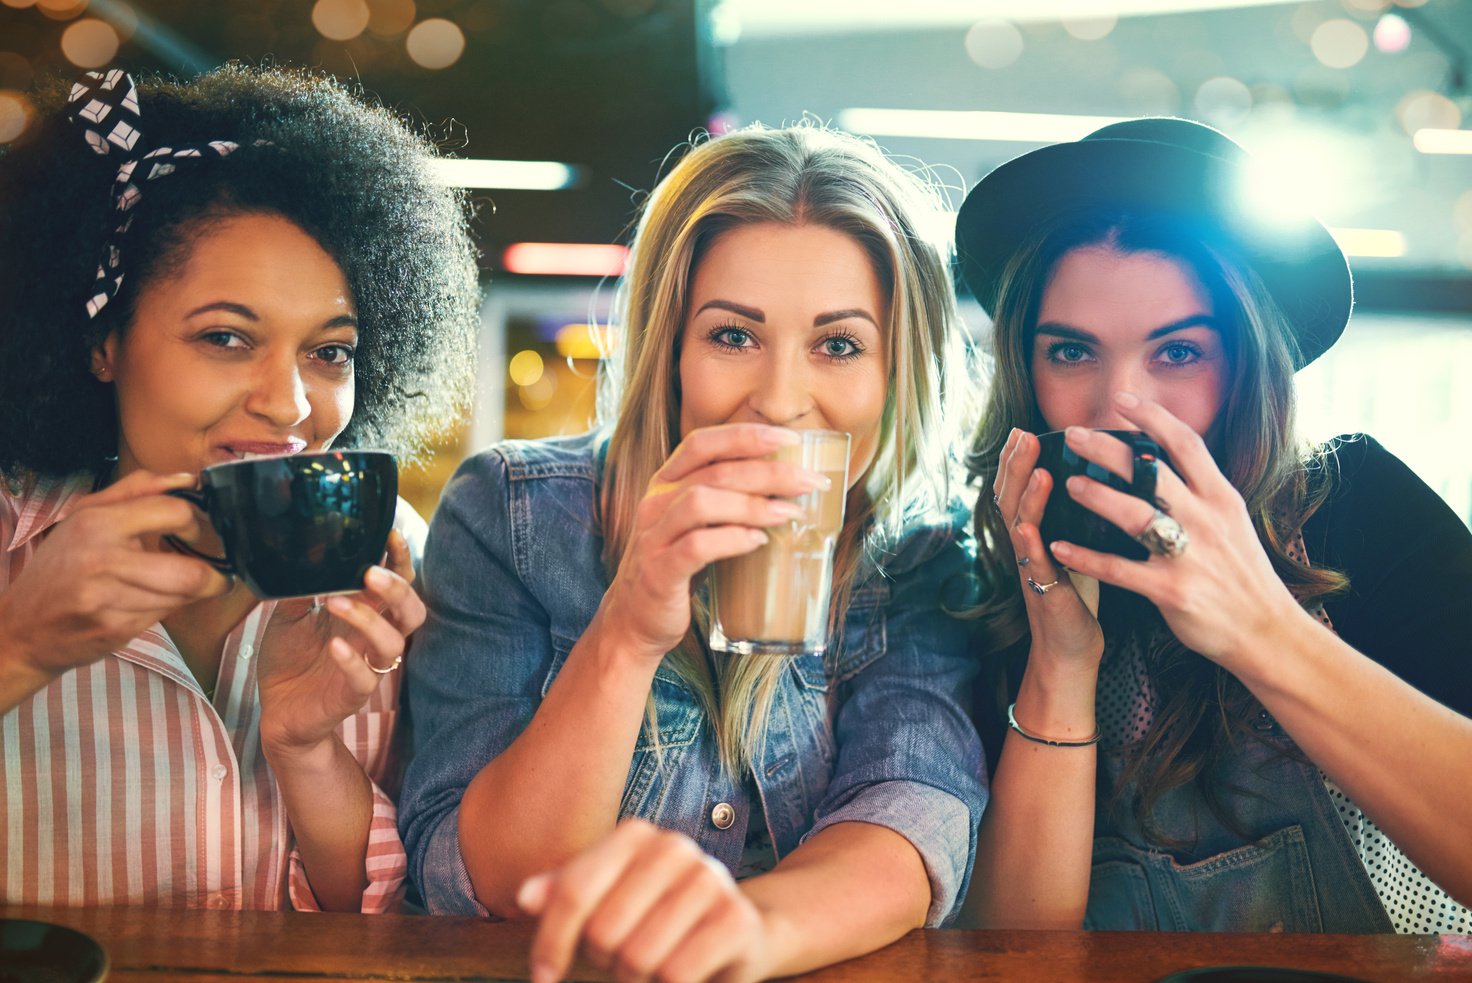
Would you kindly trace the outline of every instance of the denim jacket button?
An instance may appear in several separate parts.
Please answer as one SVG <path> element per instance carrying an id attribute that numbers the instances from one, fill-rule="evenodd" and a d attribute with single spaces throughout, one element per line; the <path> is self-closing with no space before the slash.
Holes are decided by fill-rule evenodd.
<path id="1" fill-rule="evenodd" d="M 711 822 L 717 829 L 725 830 L 731 827 L 735 819 L 735 810 L 731 805 L 725 802 L 715 804 L 711 812 Z"/>

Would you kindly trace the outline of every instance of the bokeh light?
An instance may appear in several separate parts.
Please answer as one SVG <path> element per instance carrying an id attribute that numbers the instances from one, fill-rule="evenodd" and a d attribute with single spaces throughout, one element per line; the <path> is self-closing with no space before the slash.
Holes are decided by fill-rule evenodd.
<path id="1" fill-rule="evenodd" d="M 1378 15 L 1392 5 L 1392 0 L 1341 0 L 1341 4 L 1347 12 L 1367 19 Z"/>
<path id="2" fill-rule="evenodd" d="M 1315 4 L 1308 3 L 1299 5 L 1292 15 L 1290 21 L 1294 34 L 1305 44 L 1310 43 L 1315 30 L 1325 21 L 1321 8 Z"/>
<path id="3" fill-rule="evenodd" d="M 1372 32 L 1372 38 L 1375 46 L 1380 52 L 1392 54 L 1402 52 L 1409 46 L 1412 36 L 1411 26 L 1397 14 L 1384 14 L 1377 22 Z"/>
<path id="4" fill-rule="evenodd" d="M 1348 19 L 1336 18 L 1324 22 L 1315 29 L 1310 41 L 1311 49 L 1320 63 L 1331 68 L 1348 68 L 1358 63 L 1365 55 L 1369 47 L 1369 38 L 1362 26 Z"/>
<path id="5" fill-rule="evenodd" d="M 1108 36 L 1115 28 L 1119 18 L 1111 13 L 1098 16 L 1086 17 L 1066 17 L 1062 19 L 1062 26 L 1068 34 L 1080 40 L 1091 41 L 1098 40 Z"/>
<path id="6" fill-rule="evenodd" d="M 31 108 L 28 99 L 21 93 L 16 91 L 0 90 L 0 144 L 5 144 L 14 140 L 24 132 L 31 116 Z"/>
<path id="7" fill-rule="evenodd" d="M 322 36 L 332 41 L 348 41 L 360 35 L 369 26 L 370 10 L 365 0 L 318 0 L 312 8 L 311 17 L 313 25 Z"/>
<path id="8" fill-rule="evenodd" d="M 132 38 L 137 31 L 139 20 L 137 12 L 130 4 L 115 0 L 111 5 L 108 17 L 108 21 L 122 42 L 126 42 Z"/>
<path id="9" fill-rule="evenodd" d="M 532 411 L 539 411 L 546 408 L 551 402 L 556 393 L 557 385 L 555 376 L 550 373 L 544 373 L 532 384 L 518 387 L 518 398 L 525 408 Z"/>
<path id="10" fill-rule="evenodd" d="M 24 9 L 35 5 L 36 0 L 0 0 L 1 3 L 6 6 L 19 9 Z"/>
<path id="11" fill-rule="evenodd" d="M 1154 68 L 1138 67 L 1127 70 L 1119 77 L 1118 88 L 1128 110 L 1132 115 L 1174 115 L 1179 111 L 1181 95 L 1176 84 L 1169 76 Z"/>
<path id="12" fill-rule="evenodd" d="M 998 19 L 988 19 L 976 22 L 968 29 L 964 44 L 968 57 L 979 67 L 996 70 L 1010 66 L 1021 56 L 1024 46 L 1022 34 L 1014 24 L 1009 21 Z"/>
<path id="13" fill-rule="evenodd" d="M 1472 237 L 1472 189 L 1464 192 L 1456 199 L 1452 212 L 1455 226 L 1462 235 Z"/>
<path id="14" fill-rule="evenodd" d="M 508 362 L 508 375 L 514 384 L 525 387 L 533 385 L 542 378 L 545 369 L 544 362 L 540 354 L 532 349 L 525 349 L 516 353 Z"/>
<path id="15" fill-rule="evenodd" d="M 465 36 L 455 23 L 442 18 L 431 18 L 418 23 L 406 36 L 406 49 L 411 59 L 421 67 L 433 70 L 446 68 L 458 61 L 465 49 Z"/>
<path id="16" fill-rule="evenodd" d="M 1400 100 L 1395 109 L 1395 115 L 1403 131 L 1412 136 L 1421 129 L 1457 129 L 1461 123 L 1461 113 L 1456 103 L 1445 95 L 1429 90 L 1420 90 L 1408 94 Z"/>
<path id="17" fill-rule="evenodd" d="M 87 8 L 89 0 L 37 0 L 36 7 L 42 14 L 54 20 L 64 21 L 73 19 L 81 15 Z"/>
<path id="18" fill-rule="evenodd" d="M 1250 114 L 1253 104 L 1253 94 L 1243 82 L 1229 76 L 1217 76 L 1202 83 L 1196 93 L 1193 103 L 1196 113 L 1205 121 L 1219 127 L 1229 128 L 1244 121 Z"/>
<path id="19" fill-rule="evenodd" d="M 388 38 L 397 37 L 406 31 L 412 25 L 417 14 L 414 0 L 369 0 L 368 4 L 370 13 L 367 30 L 378 37 Z"/>
<path id="20" fill-rule="evenodd" d="M 1400 7 L 1407 8 L 1415 8 L 1423 6 L 1428 0 L 1395 0 L 1395 4 Z"/>
<path id="21" fill-rule="evenodd" d="M 95 18 L 85 18 L 68 25 L 61 36 L 60 45 L 64 56 L 76 66 L 87 69 L 98 68 L 111 62 L 117 55 L 120 43 L 117 33 L 109 23 Z"/>

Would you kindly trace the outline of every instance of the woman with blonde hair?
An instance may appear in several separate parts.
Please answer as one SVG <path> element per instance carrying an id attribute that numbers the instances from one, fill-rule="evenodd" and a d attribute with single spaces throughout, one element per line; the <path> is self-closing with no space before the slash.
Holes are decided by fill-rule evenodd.
<path id="1" fill-rule="evenodd" d="M 961 895 L 983 797 L 977 741 L 961 699 L 970 678 L 962 630 L 937 600 L 947 579 L 966 575 L 969 557 L 946 487 L 944 399 L 958 323 L 943 255 L 916 230 L 926 188 L 862 141 L 818 127 L 742 130 L 693 147 L 652 193 L 639 225 L 619 299 L 620 349 L 605 392 L 606 426 L 580 437 L 502 444 L 467 461 L 449 486 L 431 529 L 422 583 L 430 612 L 410 684 L 417 743 L 401 813 L 413 877 L 430 911 L 542 917 L 533 953 L 534 980 L 560 977 L 580 942 L 601 966 L 632 977 L 751 979 L 799 971 L 882 946 L 913 927 L 945 921 Z M 709 649 L 705 567 L 751 551 L 792 514 L 788 499 L 822 486 L 823 476 L 764 457 L 814 427 L 852 435 L 846 520 L 839 536 L 826 652 L 790 657 L 731 656 Z"/>

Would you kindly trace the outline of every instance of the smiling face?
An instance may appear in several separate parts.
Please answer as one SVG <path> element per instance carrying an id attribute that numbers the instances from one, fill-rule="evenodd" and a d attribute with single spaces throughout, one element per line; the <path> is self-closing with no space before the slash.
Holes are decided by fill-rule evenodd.
<path id="1" fill-rule="evenodd" d="M 1220 324 L 1211 297 L 1191 268 L 1158 252 L 1122 252 L 1105 244 L 1076 248 L 1060 258 L 1042 295 L 1031 356 L 1032 377 L 1039 410 L 1051 430 L 1076 425 L 1093 428 L 1135 429 L 1113 406 L 1114 393 L 1128 391 L 1157 401 L 1200 434 L 1206 435 L 1215 423 L 1225 398 L 1228 370 Z"/>
<path id="2" fill-rule="evenodd" d="M 183 472 L 250 455 L 290 453 L 324 449 L 346 427 L 354 407 L 353 349 L 357 342 L 355 309 L 343 272 L 318 243 L 288 219 L 268 214 L 243 214 L 220 220 L 190 242 L 183 264 L 141 287 L 133 320 L 124 333 L 111 333 L 93 358 L 98 378 L 115 383 L 120 427 L 118 477 L 140 468 L 156 472 Z"/>
<path id="3" fill-rule="evenodd" d="M 740 226 L 718 237 L 695 268 L 681 341 L 678 371 L 681 385 L 680 428 L 682 437 L 693 429 L 727 423 L 754 422 L 793 428 L 847 431 L 851 436 L 850 480 L 855 483 L 874 459 L 887 393 L 888 368 L 884 342 L 887 300 L 865 249 L 849 236 L 824 226 L 760 223 Z"/>

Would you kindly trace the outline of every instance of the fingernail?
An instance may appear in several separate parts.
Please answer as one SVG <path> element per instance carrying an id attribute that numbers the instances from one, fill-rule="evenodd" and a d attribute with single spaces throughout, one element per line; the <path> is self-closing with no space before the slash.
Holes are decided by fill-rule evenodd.
<path id="1" fill-rule="evenodd" d="M 1050 545 L 1050 549 L 1054 556 L 1061 561 L 1066 561 L 1074 552 L 1073 547 L 1066 543 L 1061 541 L 1056 541 Z"/>
<path id="2" fill-rule="evenodd" d="M 773 443 L 779 445 L 795 445 L 801 443 L 802 438 L 797 431 L 785 428 L 772 427 L 767 430 L 768 439 Z"/>
<path id="3" fill-rule="evenodd" d="M 806 513 L 805 509 L 795 503 L 781 499 L 770 499 L 767 506 L 770 515 L 787 520 L 794 520 L 802 518 Z"/>
<path id="4" fill-rule="evenodd" d="M 519 907 L 531 914 L 537 914 L 545 903 L 550 883 L 550 875 L 544 873 L 533 876 L 524 881 L 518 890 L 516 900 Z"/>
<path id="5" fill-rule="evenodd" d="M 1009 432 L 1004 448 L 1009 447 L 1016 441 L 1020 430 L 1014 426 Z"/>
<path id="6" fill-rule="evenodd" d="M 817 472 L 803 471 L 801 478 L 802 482 L 805 486 L 814 490 L 821 490 L 825 491 L 831 489 L 832 485 L 832 479 L 827 476 Z"/>
<path id="7" fill-rule="evenodd" d="M 386 589 L 391 585 L 391 578 L 387 571 L 377 565 L 369 568 L 365 576 L 365 581 L 366 585 L 372 588 L 381 590 Z"/>
<path id="8" fill-rule="evenodd" d="M 1132 393 L 1123 391 L 1115 394 L 1115 400 L 1118 405 L 1127 408 L 1133 408 L 1140 405 L 1139 397 Z"/>
<path id="9" fill-rule="evenodd" d="M 1041 469 L 1034 469 L 1029 478 L 1028 484 L 1028 488 L 1034 488 L 1040 483 L 1039 470 Z"/>
<path id="10" fill-rule="evenodd" d="M 749 533 L 752 543 L 756 546 L 760 546 L 766 544 L 769 540 L 768 535 L 763 531 L 756 529 L 750 529 Z"/>
<path id="11" fill-rule="evenodd" d="M 340 596 L 335 596 L 330 598 L 325 602 L 325 606 L 332 612 L 341 615 L 345 615 L 351 612 L 352 608 L 351 602 L 347 598 Z"/>
<path id="12" fill-rule="evenodd" d="M 1072 493 L 1080 493 L 1086 490 L 1087 486 L 1084 478 L 1080 476 L 1072 476 L 1066 482 L 1068 490 Z"/>
<path id="13" fill-rule="evenodd" d="M 1080 426 L 1068 426 L 1065 431 L 1066 439 L 1073 442 L 1082 443 L 1087 441 L 1092 435 L 1091 431 Z"/>
<path id="14" fill-rule="evenodd" d="M 534 964 L 531 973 L 531 983 L 558 983 L 560 976 L 554 968 L 546 964 Z"/>

